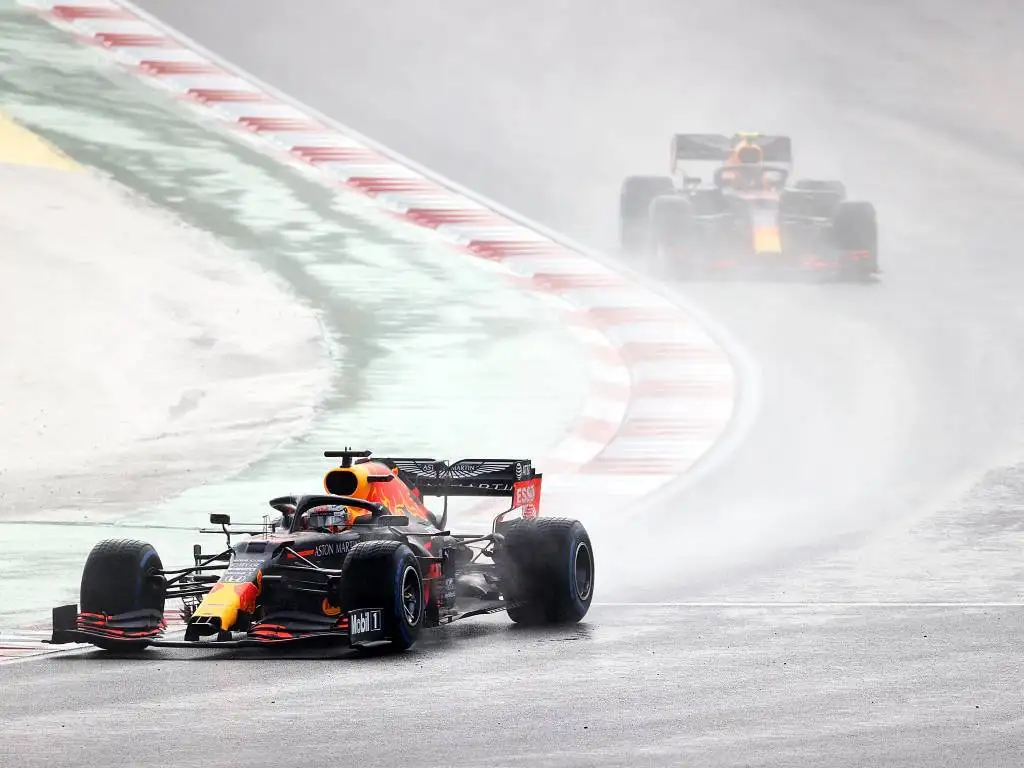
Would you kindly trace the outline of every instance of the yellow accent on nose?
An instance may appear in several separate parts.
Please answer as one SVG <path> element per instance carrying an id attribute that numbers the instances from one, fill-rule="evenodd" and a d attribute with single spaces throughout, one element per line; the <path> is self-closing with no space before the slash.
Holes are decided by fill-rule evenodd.
<path id="1" fill-rule="evenodd" d="M 758 227 L 754 229 L 754 245 L 755 253 L 781 253 L 781 243 L 778 227 Z"/>
<path id="2" fill-rule="evenodd" d="M 0 163 L 54 168 L 61 170 L 82 170 L 79 165 L 38 136 L 11 120 L 0 112 Z"/>
<path id="3" fill-rule="evenodd" d="M 228 631 L 237 621 L 240 608 L 241 596 L 230 584 L 217 584 L 205 597 L 193 616 L 216 617 L 220 618 L 220 631 Z"/>

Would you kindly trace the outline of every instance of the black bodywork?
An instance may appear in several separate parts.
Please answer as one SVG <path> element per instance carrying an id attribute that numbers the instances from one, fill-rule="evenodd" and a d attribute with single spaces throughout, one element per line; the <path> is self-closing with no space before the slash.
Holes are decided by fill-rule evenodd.
<path id="1" fill-rule="evenodd" d="M 424 590 L 422 627 L 432 627 L 475 615 L 507 610 L 511 604 L 503 598 L 501 577 L 495 562 L 480 562 L 481 557 L 492 558 L 501 546 L 505 517 L 517 508 L 511 507 L 496 518 L 489 533 L 456 535 L 445 529 L 448 496 L 512 496 L 518 483 L 541 479 L 528 460 L 466 460 L 450 463 L 428 459 L 373 459 L 394 469 L 398 478 L 418 494 L 445 497 L 445 512 L 441 519 L 394 514 L 382 504 L 353 497 L 329 494 L 278 497 L 269 502 L 279 516 L 256 527 L 233 527 L 227 515 L 211 515 L 211 522 L 221 528 L 201 529 L 205 533 L 224 533 L 228 546 L 214 554 L 207 554 L 196 544 L 191 567 L 155 570 L 146 577 L 156 584 L 164 600 L 182 599 L 185 632 L 183 640 L 166 639 L 163 611 L 155 608 L 111 616 L 79 612 L 75 604 L 54 609 L 52 643 L 85 642 L 111 649 L 148 646 L 179 647 L 232 647 L 318 641 L 342 641 L 354 647 L 388 640 L 388 631 L 379 609 L 362 606 L 357 612 L 342 604 L 347 562 L 352 549 L 363 542 L 396 541 L 408 546 L 418 563 Z M 200 602 L 214 589 L 252 593 L 251 611 L 242 610 L 227 632 L 215 617 L 196 615 Z M 342 532 L 298 530 L 304 511 L 326 505 L 360 508 L 369 512 Z M 343 457 L 343 467 L 366 459 L 368 451 L 325 452 L 328 457 Z"/>

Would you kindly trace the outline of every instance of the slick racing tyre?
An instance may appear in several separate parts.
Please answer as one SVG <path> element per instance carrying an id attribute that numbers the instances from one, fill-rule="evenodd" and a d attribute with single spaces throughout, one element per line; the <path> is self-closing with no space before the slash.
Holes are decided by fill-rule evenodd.
<path id="1" fill-rule="evenodd" d="M 415 643 L 423 626 L 426 609 L 423 579 L 417 558 L 404 542 L 392 540 L 359 542 L 349 551 L 342 568 L 341 603 L 345 611 L 364 609 L 382 609 L 382 627 L 392 650 L 405 651 Z"/>
<path id="2" fill-rule="evenodd" d="M 693 208 L 689 200 L 678 196 L 661 196 L 653 200 L 650 213 L 652 234 L 651 261 L 651 270 L 655 276 L 667 277 L 688 274 L 696 268 L 695 260 L 693 230 Z"/>
<path id="3" fill-rule="evenodd" d="M 832 234 L 834 247 L 839 251 L 840 271 L 843 276 L 863 279 L 878 272 L 878 241 L 876 211 L 871 202 L 856 202 L 844 201 L 838 205 L 834 213 L 832 223 Z"/>
<path id="4" fill-rule="evenodd" d="M 151 611 L 162 617 L 165 604 L 165 581 L 158 572 L 163 568 L 161 559 L 153 546 L 143 541 L 116 539 L 102 541 L 95 545 L 87 557 L 80 585 L 80 608 L 82 613 L 114 616 L 141 611 Z M 141 640 L 135 645 L 141 648 L 149 644 Z M 116 647 L 127 647 L 123 640 Z M 107 647 L 102 642 L 96 642 L 102 647 Z"/>
<path id="5" fill-rule="evenodd" d="M 649 246 L 650 232 L 649 210 L 652 200 L 661 195 L 670 195 L 675 191 L 672 179 L 668 177 L 652 176 L 635 176 L 624 179 L 620 195 L 620 244 L 624 252 L 634 254 L 645 252 Z"/>
<path id="6" fill-rule="evenodd" d="M 515 522 L 506 532 L 503 545 L 495 554 L 505 600 L 513 604 L 506 610 L 513 622 L 532 625 L 576 623 L 583 619 L 589 609 L 594 594 L 595 566 L 592 544 L 584 527 L 579 521 L 559 518 L 542 518 Z"/>

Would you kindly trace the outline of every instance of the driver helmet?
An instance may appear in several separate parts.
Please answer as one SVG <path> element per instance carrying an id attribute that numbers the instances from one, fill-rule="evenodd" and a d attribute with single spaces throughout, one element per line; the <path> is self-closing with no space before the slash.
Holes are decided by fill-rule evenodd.
<path id="1" fill-rule="evenodd" d="M 347 528 L 350 522 L 349 509 L 344 505 L 324 505 L 311 508 L 304 517 L 305 527 L 311 530 L 325 530 L 331 533 L 341 533 Z"/>
<path id="2" fill-rule="evenodd" d="M 757 164 L 762 164 L 764 155 L 762 148 L 758 145 L 744 142 L 737 146 L 735 153 L 735 157 L 738 164 L 746 165 Z"/>

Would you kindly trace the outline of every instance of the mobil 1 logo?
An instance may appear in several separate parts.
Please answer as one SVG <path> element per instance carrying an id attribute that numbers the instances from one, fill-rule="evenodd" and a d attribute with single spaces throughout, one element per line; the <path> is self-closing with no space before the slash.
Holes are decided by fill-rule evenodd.
<path id="1" fill-rule="evenodd" d="M 382 614 L 381 609 L 360 609 L 349 612 L 350 634 L 350 644 L 354 645 L 383 639 Z"/>

